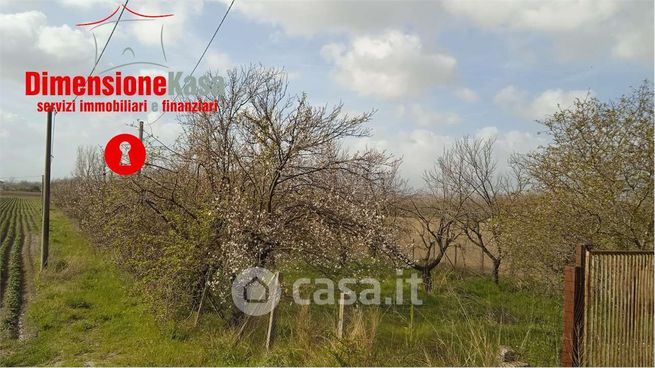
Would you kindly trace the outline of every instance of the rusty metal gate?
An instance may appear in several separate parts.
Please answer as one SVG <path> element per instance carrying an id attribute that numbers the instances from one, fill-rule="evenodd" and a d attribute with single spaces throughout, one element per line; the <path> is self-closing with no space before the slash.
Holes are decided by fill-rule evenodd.
<path id="1" fill-rule="evenodd" d="M 562 353 L 562 365 L 571 366 L 654 366 L 654 327 L 653 310 L 654 306 L 653 251 L 602 251 L 579 248 L 576 265 L 565 269 L 564 342 Z"/>

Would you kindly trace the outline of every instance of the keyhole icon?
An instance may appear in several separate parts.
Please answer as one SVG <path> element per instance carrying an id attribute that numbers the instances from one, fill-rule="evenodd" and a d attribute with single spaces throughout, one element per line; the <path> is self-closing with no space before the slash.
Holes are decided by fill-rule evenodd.
<path id="1" fill-rule="evenodd" d="M 107 143 L 105 147 L 104 154 L 105 163 L 110 170 L 118 175 L 125 176 L 134 174 L 140 171 L 144 166 L 146 158 L 146 151 L 142 141 L 136 136 L 129 134 L 120 134 L 111 138 Z"/>
<path id="2" fill-rule="evenodd" d="M 131 166 L 131 162 L 128 153 L 130 151 L 131 147 L 130 143 L 125 141 L 125 142 L 120 143 L 119 148 L 121 152 L 120 166 Z"/>

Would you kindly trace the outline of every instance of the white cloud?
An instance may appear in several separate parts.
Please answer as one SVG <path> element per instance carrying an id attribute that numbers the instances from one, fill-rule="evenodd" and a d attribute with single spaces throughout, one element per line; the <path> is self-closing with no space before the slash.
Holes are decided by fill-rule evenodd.
<path id="1" fill-rule="evenodd" d="M 206 42 L 205 36 L 200 40 L 190 28 L 192 24 L 202 12 L 205 0 L 171 1 L 141 0 L 128 3 L 128 7 L 135 12 L 148 15 L 172 14 L 172 16 L 153 19 L 145 19 L 128 11 L 123 12 L 122 21 L 113 34 L 110 44 L 96 70 L 100 72 L 106 69 L 127 63 L 155 63 L 169 66 L 183 63 L 187 65 L 199 53 Z M 83 9 L 76 12 L 64 11 L 72 13 L 68 22 L 73 29 L 89 41 L 91 55 L 87 66 L 81 70 L 90 69 L 93 64 L 94 56 L 100 53 L 115 25 L 114 21 L 119 17 L 117 12 L 112 18 L 102 24 L 89 26 L 72 26 L 76 23 L 94 22 L 110 15 L 124 1 L 100 0 L 94 2 L 95 6 L 88 10 L 85 2 L 74 0 L 64 2 L 66 6 Z M 94 47 L 94 37 L 97 42 Z M 131 52 L 124 52 L 129 48 Z"/>
<path id="2" fill-rule="evenodd" d="M 33 138 L 42 136 L 43 132 L 38 123 L 22 118 L 14 113 L 4 110 L 0 110 L 0 177 L 4 178 L 9 177 L 18 177 L 35 176 L 41 173 L 38 170 L 34 172 L 34 168 L 42 168 L 42 155 L 37 155 L 34 153 L 43 151 L 42 146 L 40 141 Z M 37 177 L 27 179 L 38 181 Z"/>
<path id="3" fill-rule="evenodd" d="M 145 124 L 145 130 L 151 134 L 157 137 L 157 139 L 164 143 L 169 144 L 176 141 L 183 132 L 183 125 L 178 123 L 174 120 L 161 119 L 155 124 Z M 149 113 L 147 123 L 155 120 L 161 113 Z"/>
<path id="4" fill-rule="evenodd" d="M 190 40 L 188 26 L 191 20 L 202 11 L 205 0 L 167 1 L 149 0 L 131 1 L 127 8 L 141 14 L 152 15 L 172 14 L 172 16 L 153 19 L 145 19 L 128 11 L 124 11 L 121 20 L 141 20 L 136 22 L 121 22 L 112 39 L 112 44 L 116 41 L 131 42 L 135 40 L 142 45 L 156 47 L 159 51 L 162 39 L 166 49 L 172 48 L 181 44 L 188 45 Z M 94 13 L 95 15 L 82 19 L 77 19 L 76 22 L 91 22 L 99 20 L 111 15 L 114 10 L 125 2 L 113 0 L 61 0 L 62 4 L 71 7 L 85 9 L 94 8 L 93 12 L 85 10 L 84 14 Z M 115 21 L 119 16 L 117 12 L 112 18 L 105 22 L 96 26 L 84 26 L 80 28 L 86 33 L 94 33 L 98 38 L 98 44 L 103 45 L 114 25 L 111 21 Z M 138 57 L 140 51 L 135 50 Z"/>
<path id="5" fill-rule="evenodd" d="M 484 139 L 495 139 L 493 156 L 498 164 L 497 168 L 501 172 L 505 171 L 509 169 L 509 161 L 512 155 L 517 153 L 522 154 L 535 150 L 535 149 L 548 143 L 544 136 L 539 136 L 529 132 L 523 132 L 515 130 L 508 131 L 503 133 L 496 126 L 488 126 L 477 130 L 474 137 Z"/>
<path id="6" fill-rule="evenodd" d="M 425 129 L 417 129 L 409 132 L 400 132 L 393 134 L 376 134 L 376 136 L 359 139 L 350 147 L 355 150 L 364 150 L 368 148 L 387 151 L 403 159 L 402 165 L 400 166 L 399 173 L 403 178 L 407 179 L 409 184 L 415 187 L 421 187 L 423 184 L 423 175 L 425 171 L 431 168 L 436 158 L 448 147 L 454 142 L 454 138 L 447 135 L 440 135 Z"/>
<path id="7" fill-rule="evenodd" d="M 434 86 L 446 83 L 452 79 L 456 68 L 456 59 L 447 54 L 425 51 L 418 36 L 397 31 L 388 31 L 379 37 L 364 36 L 355 38 L 347 49 L 343 44 L 332 43 L 324 46 L 321 51 L 324 58 L 336 64 L 331 76 L 340 84 L 362 95 L 379 97 L 389 99 L 414 96 Z"/>
<path id="8" fill-rule="evenodd" d="M 462 87 L 455 90 L 455 95 L 462 100 L 466 102 L 474 102 L 478 100 L 478 96 L 475 91 L 471 89 L 463 87 Z"/>
<path id="9" fill-rule="evenodd" d="M 233 10 L 251 20 L 280 27 L 287 35 L 309 37 L 322 33 L 345 33 L 353 35 L 363 32 L 379 31 L 388 28 L 401 27 L 409 23 L 427 30 L 432 28 L 443 13 L 439 2 L 411 1 L 396 2 L 392 1 L 381 1 L 373 3 L 368 1 L 335 1 L 329 0 L 307 1 L 236 1 Z M 228 4 L 231 0 L 220 0 Z"/>
<path id="10" fill-rule="evenodd" d="M 525 96 L 525 92 L 521 91 L 514 86 L 510 85 L 503 88 L 497 92 L 494 98 L 494 102 L 499 105 L 503 107 L 511 107 L 514 105 L 518 105 L 524 102 Z"/>
<path id="11" fill-rule="evenodd" d="M 162 76 L 167 77 L 169 73 L 161 69 L 147 68 L 142 68 L 144 69 L 140 69 L 138 75 L 141 76 L 148 76 L 153 77 Z"/>
<path id="12" fill-rule="evenodd" d="M 560 108 L 565 109 L 571 107 L 577 99 L 583 99 L 590 95 L 593 96 L 595 92 L 584 90 L 574 90 L 550 89 L 544 91 L 533 99 L 529 100 L 526 92 L 518 89 L 514 86 L 510 85 L 498 91 L 494 99 L 496 104 L 526 119 L 543 119 L 559 110 Z"/>
<path id="13" fill-rule="evenodd" d="M 561 59 L 583 58 L 587 59 L 606 53 L 623 60 L 634 60 L 652 64 L 653 44 L 653 1 L 598 0 L 562 0 L 539 1 L 513 0 L 495 1 L 481 0 L 409 1 L 381 1 L 373 3 L 366 1 L 258 1 L 236 1 L 234 11 L 250 20 L 279 27 L 286 35 L 309 37 L 327 33 L 339 33 L 354 36 L 364 33 L 373 34 L 389 29 L 405 27 L 411 23 L 413 31 L 427 39 L 455 15 L 460 24 L 462 19 L 487 30 L 521 36 L 526 33 L 536 33 L 545 35 L 553 40 L 553 48 Z M 639 43 L 631 42 L 630 38 L 644 41 Z M 231 0 L 219 0 L 227 4 Z"/>
<path id="14" fill-rule="evenodd" d="M 408 184 L 417 188 L 424 186 L 423 177 L 424 172 L 432 168 L 437 158 L 460 137 L 448 135 L 441 135 L 426 129 L 417 129 L 407 132 L 385 133 L 370 137 L 359 139 L 349 146 L 354 150 L 362 150 L 369 148 L 388 151 L 403 159 L 399 172 L 401 176 L 408 180 Z M 526 153 L 546 143 L 545 139 L 532 133 L 513 130 L 502 133 L 497 127 L 490 126 L 479 129 L 474 136 L 478 138 L 495 138 L 496 142 L 494 149 L 493 156 L 496 161 L 499 172 L 505 172 L 509 167 L 508 161 L 513 153 Z"/>
<path id="15" fill-rule="evenodd" d="M 652 64 L 653 58 L 653 42 L 652 33 L 634 32 L 626 32 L 616 36 L 617 41 L 612 50 L 612 54 L 619 59 L 628 60 L 649 60 Z M 652 26 L 650 30 L 652 31 Z"/>
<path id="16" fill-rule="evenodd" d="M 529 106 L 529 113 L 534 118 L 543 118 L 548 115 L 550 115 L 560 108 L 566 109 L 572 106 L 576 99 L 583 99 L 591 92 L 584 90 L 576 90 L 566 91 L 559 89 L 551 89 L 545 91 L 540 95 L 535 98 Z"/>
<path id="17" fill-rule="evenodd" d="M 495 126 L 487 126 L 477 130 L 475 134 L 475 138 L 488 139 L 495 139 L 496 159 L 500 162 L 506 162 L 510 155 L 514 153 L 526 153 L 537 148 L 538 146 L 546 143 L 546 139 L 529 132 L 522 132 L 515 130 L 513 130 L 503 133 Z"/>
<path id="18" fill-rule="evenodd" d="M 550 32 L 555 32 L 575 30 L 587 26 L 596 24 L 606 20 L 618 11 L 618 5 L 616 1 L 606 0 L 551 1 L 505 1 L 501 2 L 493 1 L 454 1 L 444 1 L 445 7 L 454 14 L 466 16 L 482 27 L 489 28 L 502 27 L 520 30 L 534 30 Z"/>
<path id="19" fill-rule="evenodd" d="M 88 53 L 91 44 L 89 39 L 81 31 L 72 29 L 67 25 L 63 25 L 58 27 L 47 27 L 38 35 L 37 47 L 48 54 L 61 59 L 65 59 L 69 58 L 71 54 L 83 55 Z"/>
<path id="20" fill-rule="evenodd" d="M 203 8 L 203 0 L 183 1 L 176 1 L 140 0 L 140 1 L 128 4 L 129 8 L 139 13 L 152 15 L 173 14 L 173 16 L 160 18 L 152 22 L 136 22 L 130 25 L 131 34 L 139 40 L 144 45 L 156 46 L 160 45 L 161 37 L 161 27 L 164 26 L 164 40 L 167 47 L 175 43 L 188 42 L 188 26 L 194 15 L 199 13 Z M 129 14 L 130 18 L 136 16 Z"/>
<path id="21" fill-rule="evenodd" d="M 297 80 L 301 78 L 302 77 L 302 73 L 298 71 L 287 71 L 287 77 L 289 81 Z"/>
<path id="22" fill-rule="evenodd" d="M 105 8 L 112 7 L 114 8 L 119 5 L 123 3 L 122 1 L 114 0 L 58 0 L 61 4 L 68 7 L 88 9 L 93 8 L 97 8 L 98 6 L 102 6 Z"/>
<path id="23" fill-rule="evenodd" d="M 625 60 L 634 60 L 652 64 L 653 46 L 653 3 L 648 1 L 590 0 L 560 1 L 484 1 L 476 0 L 462 1 L 450 0 L 442 3 L 450 13 L 467 19 L 485 29 L 516 34 L 524 32 L 534 32 L 548 35 L 554 39 L 555 49 L 559 57 L 566 60 L 571 59 L 596 57 L 602 52 L 609 52 L 612 56 Z"/>
<path id="24" fill-rule="evenodd" d="M 68 25 L 52 26 L 47 24 L 47 17 L 40 11 L 30 11 L 13 14 L 0 14 L 0 34 L 5 35 L 0 45 L 0 58 L 2 62 L 0 73 L 1 77 L 16 80 L 23 80 L 25 70 L 41 70 L 46 69 L 52 73 L 72 72 L 90 68 L 93 62 L 93 40 L 79 30 L 71 29 Z"/>
<path id="25" fill-rule="evenodd" d="M 497 127 L 493 126 L 488 126 L 490 127 L 484 127 L 480 129 L 475 133 L 475 137 L 481 139 L 488 139 L 497 138 L 499 131 Z"/>
<path id="26" fill-rule="evenodd" d="M 396 107 L 396 116 L 403 118 L 407 118 L 417 125 L 423 128 L 428 128 L 443 125 L 454 125 L 460 123 L 461 119 L 458 114 L 451 112 L 439 112 L 426 109 L 416 102 L 407 108 L 405 105 L 400 105 Z"/>
<path id="27" fill-rule="evenodd" d="M 205 56 L 205 63 L 209 69 L 213 71 L 217 70 L 219 73 L 224 74 L 226 70 L 233 68 L 235 65 L 234 63 L 227 54 L 211 51 Z"/>
<path id="28" fill-rule="evenodd" d="M 512 153 L 526 153 L 536 149 L 538 146 L 542 146 L 548 143 L 544 137 L 535 135 L 535 134 L 527 132 L 523 132 L 512 130 L 500 136 L 497 140 L 497 148 L 500 150 L 505 152 L 507 160 Z"/>

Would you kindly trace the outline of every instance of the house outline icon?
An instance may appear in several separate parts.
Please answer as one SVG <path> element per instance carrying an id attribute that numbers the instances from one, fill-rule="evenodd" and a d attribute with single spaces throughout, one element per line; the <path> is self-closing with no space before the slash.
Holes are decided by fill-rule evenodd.
<path id="1" fill-rule="evenodd" d="M 243 300 L 247 303 L 264 303 L 268 302 L 269 298 L 269 293 L 270 287 L 256 274 L 243 288 Z"/>
<path id="2" fill-rule="evenodd" d="M 139 13 L 131 9 L 124 4 L 119 4 L 113 12 L 104 18 L 96 21 L 86 22 L 76 24 L 77 27 L 91 27 L 87 29 L 92 33 L 95 47 L 95 53 L 94 60 L 97 64 L 99 60 L 99 53 L 98 42 L 94 30 L 99 27 L 116 23 L 120 20 L 120 14 L 117 20 L 113 20 L 120 9 L 125 10 L 135 16 L 131 19 L 125 19 L 121 20 L 122 23 L 133 22 L 146 22 L 153 21 L 174 16 L 173 13 L 152 15 Z M 149 60 L 139 61 L 136 57 L 134 49 L 130 46 L 124 47 L 121 55 L 127 57 L 131 54 L 132 58 L 125 61 L 125 63 L 118 65 L 113 65 L 97 73 L 102 74 L 123 67 L 133 65 L 146 65 L 168 69 L 168 65 L 162 64 L 168 62 L 164 45 L 164 24 L 161 24 L 160 31 L 160 44 L 163 60 Z"/>

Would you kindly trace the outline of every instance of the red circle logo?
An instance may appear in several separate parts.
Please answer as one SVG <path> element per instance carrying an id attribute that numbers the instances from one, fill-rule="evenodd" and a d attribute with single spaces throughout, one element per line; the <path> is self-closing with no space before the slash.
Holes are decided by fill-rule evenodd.
<path id="1" fill-rule="evenodd" d="M 141 169 L 145 162 L 146 154 L 145 148 L 142 142 L 136 136 L 129 134 L 119 134 L 111 139 L 106 145 L 104 155 L 107 166 L 115 173 L 123 176 L 132 175 Z"/>

